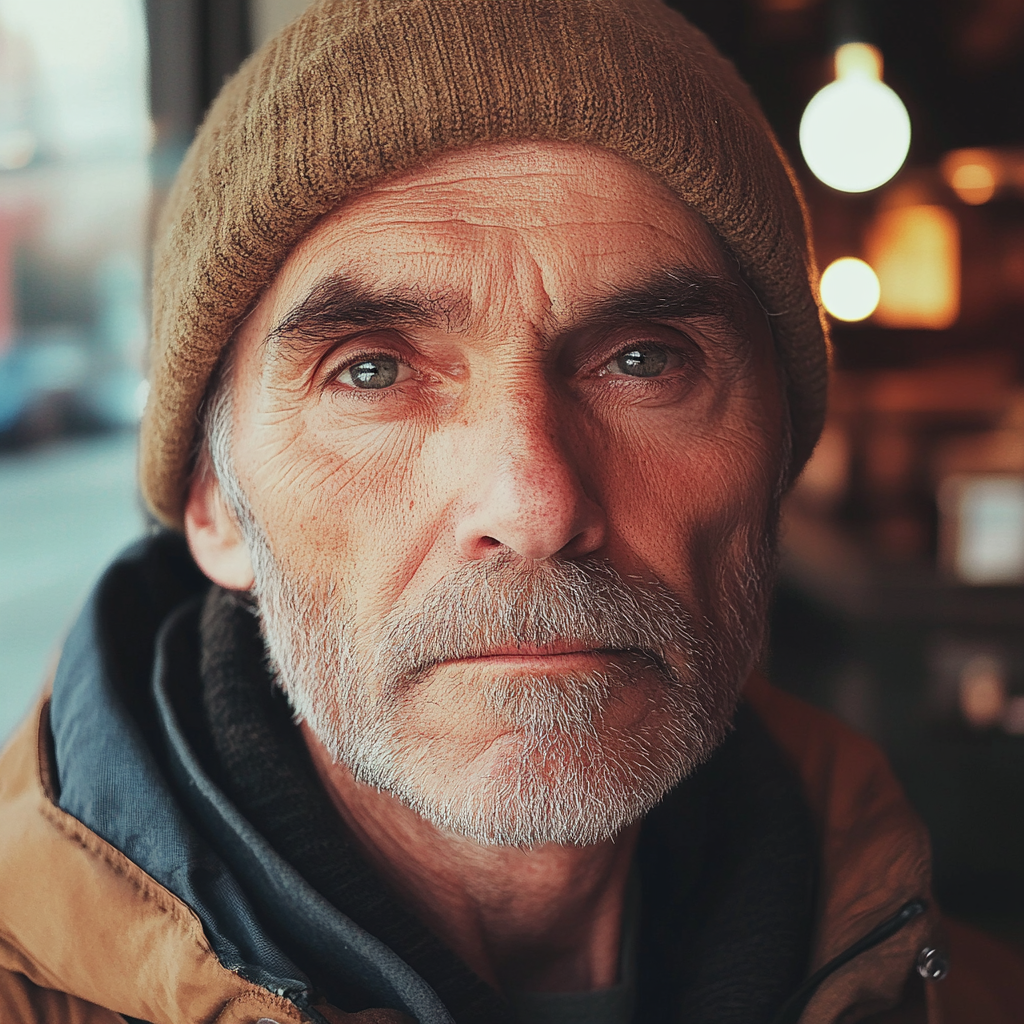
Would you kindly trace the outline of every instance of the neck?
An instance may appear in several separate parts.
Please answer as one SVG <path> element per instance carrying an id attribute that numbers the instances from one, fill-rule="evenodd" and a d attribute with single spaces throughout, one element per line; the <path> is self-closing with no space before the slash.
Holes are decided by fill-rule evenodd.
<path id="1" fill-rule="evenodd" d="M 547 845 L 531 849 L 487 846 L 438 829 L 390 795 L 356 781 L 346 767 L 336 764 L 304 722 L 301 730 L 320 779 L 365 856 L 393 891 L 482 978 L 499 990 L 578 991 L 610 987 L 618 982 L 619 950 L 628 873 L 639 830 L 639 822 L 613 840 L 590 847 Z"/>

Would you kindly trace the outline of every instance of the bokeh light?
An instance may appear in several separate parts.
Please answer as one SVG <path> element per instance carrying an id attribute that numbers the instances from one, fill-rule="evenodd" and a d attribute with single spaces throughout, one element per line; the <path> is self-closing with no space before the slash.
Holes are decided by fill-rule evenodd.
<path id="1" fill-rule="evenodd" d="M 931 203 L 881 209 L 869 227 L 864 240 L 866 256 L 881 282 L 882 294 L 875 321 L 882 326 L 904 329 L 946 329 L 956 322 L 960 309 L 960 232 L 956 217 L 944 207 Z"/>
<path id="2" fill-rule="evenodd" d="M 909 116 L 900 98 L 880 80 L 881 58 L 876 49 L 862 44 L 848 44 L 836 52 L 837 79 L 819 91 L 807 105 L 800 124 L 799 141 L 807 165 L 819 180 L 840 191 L 858 193 L 878 188 L 893 177 L 903 164 L 909 151 L 911 128 Z"/>
<path id="3" fill-rule="evenodd" d="M 981 205 L 992 199 L 1000 185 L 1001 167 L 995 154 L 990 151 L 982 149 L 958 150 L 947 155 L 940 165 L 943 176 L 960 200 L 970 205 Z"/>
<path id="4" fill-rule="evenodd" d="M 1006 683 L 1003 669 L 997 659 L 982 655 L 973 658 L 964 666 L 959 683 L 959 702 L 962 715 L 969 724 L 977 728 L 989 728 L 999 723 L 1005 714 L 1007 700 Z"/>
<path id="5" fill-rule="evenodd" d="M 821 300 L 827 311 L 837 319 L 850 322 L 866 319 L 875 311 L 880 298 L 880 287 L 878 278 L 871 266 L 864 261 L 853 257 L 845 257 L 836 260 L 829 265 L 822 275 L 820 283 Z"/>
<path id="6" fill-rule="evenodd" d="M 957 168 L 952 175 L 951 185 L 963 201 L 973 205 L 980 205 L 991 199 L 995 191 L 995 178 L 990 168 L 979 164 L 965 164 Z"/>

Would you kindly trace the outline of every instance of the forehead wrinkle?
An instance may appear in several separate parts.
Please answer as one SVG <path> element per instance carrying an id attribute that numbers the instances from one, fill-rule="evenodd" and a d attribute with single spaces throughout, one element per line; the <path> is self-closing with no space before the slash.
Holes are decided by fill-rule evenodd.
<path id="1" fill-rule="evenodd" d="M 478 335 L 482 339 L 495 336 L 508 337 L 510 329 L 517 336 L 525 326 L 532 339 L 539 342 L 546 333 L 548 327 L 558 325 L 551 311 L 553 302 L 545 268 L 532 254 L 508 245 L 500 253 L 491 253 L 485 258 L 475 257 L 468 268 L 463 267 L 459 276 L 465 278 L 460 333 Z"/>
<path id="2" fill-rule="evenodd" d="M 538 346 L 543 346 L 546 339 L 554 330 L 557 324 L 553 294 L 557 294 L 557 288 L 553 289 L 551 278 L 557 280 L 558 272 L 552 267 L 546 267 L 528 252 L 523 260 L 523 272 L 517 276 L 521 301 L 526 319 L 530 324 Z"/>

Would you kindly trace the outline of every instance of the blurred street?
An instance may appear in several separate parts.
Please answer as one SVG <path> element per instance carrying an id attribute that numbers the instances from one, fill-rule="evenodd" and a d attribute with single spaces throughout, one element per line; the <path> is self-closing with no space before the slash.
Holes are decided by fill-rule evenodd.
<path id="1" fill-rule="evenodd" d="M 0 743 L 7 737 L 29 709 L 63 637 L 100 572 L 119 550 L 140 534 L 144 528 L 135 490 L 135 435 L 127 432 L 65 443 L 0 457 Z"/>

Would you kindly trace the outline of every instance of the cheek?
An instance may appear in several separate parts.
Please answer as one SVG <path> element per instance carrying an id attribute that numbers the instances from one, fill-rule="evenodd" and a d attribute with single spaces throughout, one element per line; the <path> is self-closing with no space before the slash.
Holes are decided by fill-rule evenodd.
<path id="1" fill-rule="evenodd" d="M 631 556 L 674 590 L 700 602 L 709 594 L 724 562 L 745 555 L 752 529 L 757 537 L 767 523 L 781 466 L 781 439 L 761 423 L 742 427 L 654 432 L 626 431 L 600 446 L 605 456 L 599 486 L 614 536 L 618 537 Z"/>
<path id="2" fill-rule="evenodd" d="M 296 419 L 295 423 L 265 425 L 265 444 L 254 448 L 251 492 L 254 512 L 266 530 L 277 558 L 287 567 L 315 579 L 335 578 L 359 609 L 388 608 L 389 597 L 401 587 L 420 560 L 430 532 L 430 485 L 422 454 L 423 433 L 395 424 L 333 428 Z"/>

